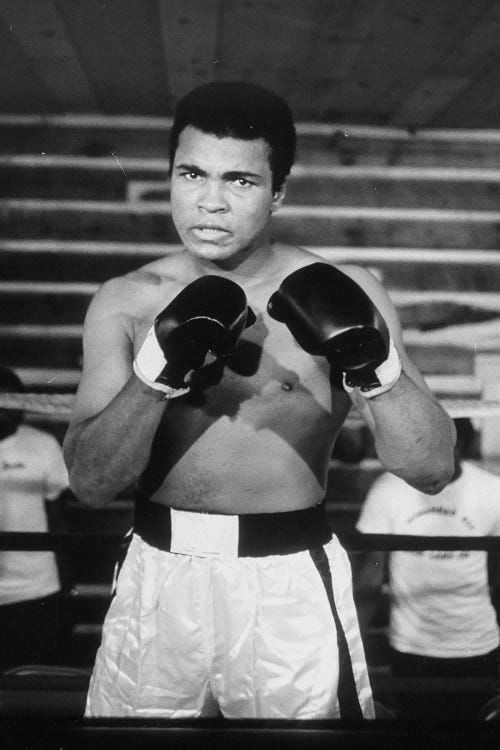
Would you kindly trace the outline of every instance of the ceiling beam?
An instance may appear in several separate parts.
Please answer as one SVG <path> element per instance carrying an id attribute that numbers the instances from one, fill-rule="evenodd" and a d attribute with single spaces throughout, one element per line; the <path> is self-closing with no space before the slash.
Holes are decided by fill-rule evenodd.
<path id="1" fill-rule="evenodd" d="M 445 107 L 467 88 L 471 81 L 471 77 L 441 76 L 428 76 L 424 80 L 403 103 L 390 120 L 391 125 L 411 126 L 416 127 L 432 121 Z"/>
<path id="2" fill-rule="evenodd" d="M 67 35 L 66 29 L 52 0 L 3 0 L 0 4 L 0 18 L 8 29 L 46 89 L 55 105 L 62 111 L 97 111 L 97 105 L 94 95 L 79 61 L 77 52 Z"/>
<path id="3" fill-rule="evenodd" d="M 467 28 L 458 33 L 443 59 L 436 63 L 409 96 L 392 115 L 388 124 L 399 125 L 424 126 L 435 121 L 441 112 L 443 112 L 472 86 L 478 75 L 491 61 L 492 56 L 498 53 L 498 30 L 500 22 L 500 6 L 496 0 L 487 7 L 471 6 L 478 8 L 478 14 L 474 21 L 469 21 Z"/>
<path id="4" fill-rule="evenodd" d="M 163 44 L 170 94 L 177 100 L 196 86 L 213 80 L 216 76 L 216 66 L 218 66 L 220 17 L 222 6 L 221 0 L 158 0 L 160 27 Z"/>
<path id="5" fill-rule="evenodd" d="M 329 115 L 336 107 L 336 99 L 340 92 L 344 82 L 349 79 L 351 70 L 366 44 L 372 28 L 385 6 L 385 0 L 337 0 L 326 4 L 323 14 L 319 17 L 315 38 L 312 44 L 309 57 L 297 69 L 294 83 L 289 100 L 293 110 L 301 118 L 305 112 L 316 111 L 317 116 Z"/>
<path id="6" fill-rule="evenodd" d="M 274 0 L 233 0 L 224 4 L 224 12 L 221 19 L 221 62 L 217 69 L 219 78 L 245 81 L 263 85 L 288 99 L 298 75 L 315 46 L 316 36 L 325 12 L 326 0 L 310 0 L 306 3 L 301 0 L 289 0 L 285 3 Z"/>

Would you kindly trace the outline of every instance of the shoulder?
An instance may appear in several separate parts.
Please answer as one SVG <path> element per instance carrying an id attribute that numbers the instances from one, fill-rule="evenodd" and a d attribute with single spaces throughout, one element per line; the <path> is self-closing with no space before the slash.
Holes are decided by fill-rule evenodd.
<path id="1" fill-rule="evenodd" d="M 403 487 L 407 486 L 403 480 L 389 472 L 382 472 L 374 481 L 369 489 L 369 493 L 385 493 L 390 491 L 392 492 L 396 490 L 401 491 Z"/>
<path id="2" fill-rule="evenodd" d="M 25 424 L 21 424 L 18 428 L 16 434 L 19 439 L 25 441 L 40 441 L 45 439 L 46 433 L 41 430 L 34 427 L 30 425 Z"/>
<path id="3" fill-rule="evenodd" d="M 491 472 L 482 466 L 468 461 L 463 461 L 462 466 L 463 472 L 473 479 L 473 480 L 488 488 L 495 488 L 499 495 L 498 501 L 500 502 L 500 476 Z"/>
<path id="4" fill-rule="evenodd" d="M 359 266 L 347 264 L 343 265 L 336 265 L 336 268 L 345 274 L 360 286 L 363 290 L 370 298 L 375 306 L 386 319 L 395 316 L 395 307 L 386 289 L 383 285 L 373 273 L 367 269 Z"/>
<path id="5" fill-rule="evenodd" d="M 163 294 L 171 288 L 174 295 L 186 283 L 186 279 L 190 280 L 188 276 L 187 264 L 179 258 L 180 253 L 164 257 L 143 266 L 122 276 L 112 278 L 104 282 L 99 288 L 92 300 L 88 310 L 87 317 L 91 320 L 95 317 L 121 316 L 128 317 L 135 314 L 143 307 L 145 302 L 154 300 L 156 292 Z"/>
<path id="6" fill-rule="evenodd" d="M 355 527 L 360 531 L 366 533 L 372 532 L 379 533 L 386 533 L 390 530 L 389 525 L 395 516 L 394 508 L 402 506 L 399 502 L 395 505 L 394 500 L 401 494 L 397 491 L 398 485 L 392 481 L 398 478 L 386 472 L 382 474 L 372 483 L 362 504 L 360 514 Z"/>
<path id="7" fill-rule="evenodd" d="M 303 267 L 320 262 L 325 262 L 321 257 L 297 245 L 288 244 L 283 242 L 275 242 L 273 248 L 275 263 L 278 271 L 290 274 Z"/>
<path id="8" fill-rule="evenodd" d="M 161 285 L 169 281 L 175 284 L 175 274 L 169 274 L 170 263 L 163 263 L 161 267 L 157 262 L 153 262 L 122 276 L 112 278 L 104 282 L 99 288 L 93 299 L 93 305 L 109 306 L 117 310 L 121 309 L 126 310 L 130 309 L 130 304 Z"/>
<path id="9" fill-rule="evenodd" d="M 365 504 L 372 512 L 388 514 L 398 517 L 400 513 L 408 507 L 408 502 L 419 497 L 418 491 L 408 485 L 405 481 L 389 472 L 383 472 L 371 485 L 366 495 Z"/>
<path id="10" fill-rule="evenodd" d="M 39 449 L 44 448 L 48 450 L 61 450 L 60 445 L 56 438 L 51 434 L 30 425 L 23 424 L 18 428 L 17 433 L 18 439 L 26 445 L 35 446 Z"/>
<path id="11" fill-rule="evenodd" d="M 276 242 L 275 251 L 281 264 L 285 267 L 288 275 L 308 265 L 320 263 L 333 267 L 351 279 L 365 292 L 384 319 L 399 350 L 403 350 L 401 327 L 396 308 L 384 286 L 372 272 L 363 267 L 349 264 L 336 264 L 325 258 L 298 246 L 294 246 Z"/>
<path id="12" fill-rule="evenodd" d="M 331 266 L 347 276 L 362 288 L 383 315 L 387 314 L 387 310 L 394 311 L 394 306 L 384 286 L 372 272 L 363 267 L 349 264 L 336 264 L 326 258 L 298 246 L 279 244 L 277 248 L 281 258 L 285 260 L 290 273 L 302 267 L 316 263 L 320 263 Z"/>

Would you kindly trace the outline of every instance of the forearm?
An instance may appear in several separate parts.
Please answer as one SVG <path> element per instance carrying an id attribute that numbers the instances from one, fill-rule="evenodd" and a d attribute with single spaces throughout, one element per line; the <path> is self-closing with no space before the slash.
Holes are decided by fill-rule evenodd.
<path id="1" fill-rule="evenodd" d="M 69 429 L 64 444 L 64 454 L 69 473 L 71 489 L 80 500 L 95 507 L 104 506 L 136 480 L 145 468 L 149 459 L 153 439 L 165 408 L 164 394 L 150 388 L 133 376 L 115 398 L 97 415 Z"/>
<path id="2" fill-rule="evenodd" d="M 371 399 L 355 395 L 355 404 L 373 431 L 377 454 L 385 469 L 402 478 L 412 486 L 428 494 L 434 494 L 442 490 L 450 480 L 454 471 L 454 461 L 453 452 L 455 437 L 455 430 L 452 420 L 433 398 L 420 390 L 410 378 L 403 373 L 394 388 Z"/>

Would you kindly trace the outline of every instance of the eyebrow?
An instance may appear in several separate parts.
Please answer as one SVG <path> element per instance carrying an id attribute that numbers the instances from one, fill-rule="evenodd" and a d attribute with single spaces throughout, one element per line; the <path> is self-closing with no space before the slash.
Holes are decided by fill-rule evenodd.
<path id="1" fill-rule="evenodd" d="M 233 170 L 223 173 L 222 178 L 232 180 L 240 178 L 251 178 L 255 180 L 260 180 L 264 178 L 261 174 L 243 170 Z M 195 172 L 202 176 L 206 176 L 207 172 L 200 168 L 198 165 L 184 163 L 176 165 L 176 170 L 182 171 Z"/>

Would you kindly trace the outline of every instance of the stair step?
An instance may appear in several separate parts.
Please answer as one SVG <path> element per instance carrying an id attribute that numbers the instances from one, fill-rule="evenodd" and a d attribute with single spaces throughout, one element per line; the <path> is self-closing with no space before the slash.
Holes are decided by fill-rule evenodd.
<path id="1" fill-rule="evenodd" d="M 6 362 L 12 366 L 24 368 L 50 366 L 65 370 L 81 366 L 81 329 L 91 297 L 98 288 L 97 284 L 74 282 L 0 282 L 0 303 L 2 307 L 2 322 L 0 336 Z M 452 361 L 447 361 L 440 351 L 441 346 L 455 357 L 462 368 L 464 360 L 468 362 L 475 351 L 490 351 L 496 348 L 500 339 L 500 293 L 439 290 L 432 292 L 392 290 L 390 293 L 396 305 L 403 328 L 405 341 L 409 350 L 418 356 L 417 366 L 426 356 L 437 363 L 429 368 L 425 365 L 423 372 L 441 373 L 454 372 L 467 374 L 471 369 L 456 370 Z M 47 351 L 46 339 L 58 342 Z M 30 350 L 36 357 L 36 362 L 30 360 Z M 416 330 L 420 327 L 429 330 Z"/>
<path id="2" fill-rule="evenodd" d="M 59 328 L 51 325 L 48 320 L 45 329 L 38 325 L 33 326 L 33 336 L 29 332 L 29 325 L 23 324 L 19 329 L 23 332 L 18 336 L 12 334 L 16 326 L 0 326 L 0 343 L 2 347 L 4 364 L 16 370 L 29 391 L 65 392 L 75 390 L 80 379 L 81 361 L 81 338 L 75 333 L 74 337 L 51 336 L 51 328 Z M 424 335 L 417 331 L 404 332 L 407 353 L 424 375 L 453 376 L 461 377 L 473 374 L 475 355 L 481 351 L 496 350 L 499 340 L 498 330 L 494 337 L 485 333 L 483 339 L 472 331 L 467 339 L 466 327 L 459 327 L 460 335 L 456 334 L 454 343 L 452 335 L 446 337 L 446 331 L 429 332 Z M 443 386 L 442 395 L 455 396 L 457 391 L 447 392 Z M 69 326 L 70 330 L 76 331 L 80 326 Z M 48 307 L 47 315 L 52 314 L 52 306 Z M 55 342 L 53 346 L 46 345 L 51 341 Z M 51 417 L 52 421 L 57 421 L 57 417 Z M 465 391 L 464 396 L 471 395 Z"/>
<path id="3" fill-rule="evenodd" d="M 494 169 L 415 167 L 312 165 L 298 163 L 292 170 L 287 189 L 287 204 L 295 205 L 322 204 L 337 206 L 397 207 L 478 210 L 496 210 L 500 193 L 500 170 Z M 17 199 L 37 198 L 69 200 L 166 201 L 170 200 L 170 183 L 168 179 L 168 161 L 131 158 L 60 156 L 27 154 L 10 156 L 0 155 L 0 197 L 7 198 L 15 195 Z"/>
<path id="4" fill-rule="evenodd" d="M 146 255 L 142 254 L 109 256 L 53 254 L 40 251 L 33 255 L 10 253 L 0 251 L 3 281 L 42 281 L 58 283 L 65 282 L 87 282 L 100 284 L 111 278 L 133 272 L 144 265 L 157 259 L 157 255 Z M 349 252 L 343 252 L 347 262 L 365 266 L 375 273 L 387 288 L 405 290 L 456 290 L 485 292 L 490 291 L 500 291 L 500 270 L 496 264 L 476 263 L 464 264 L 451 268 L 445 261 L 440 265 L 433 263 L 427 264 L 424 260 L 404 263 L 387 261 L 379 262 L 368 258 L 362 263 L 347 258 Z"/>
<path id="5" fill-rule="evenodd" d="M 108 243 L 96 243 L 92 248 L 92 243 L 74 243 L 68 242 L 66 248 L 64 242 L 46 243 L 19 243 L 19 249 L 15 245 L 15 240 L 11 244 L 5 241 L 0 244 L 0 256 L 2 267 L 2 280 L 8 280 L 68 282 L 88 282 L 99 284 L 110 278 L 131 272 L 148 263 L 178 250 L 178 245 L 164 245 L 162 250 L 148 251 L 149 246 L 143 247 L 139 244 L 130 243 L 130 248 L 124 248 L 119 252 L 106 252 L 106 247 L 100 252 L 99 244 L 105 245 Z M 51 245 L 60 247 L 60 250 L 51 249 Z"/>
<path id="6" fill-rule="evenodd" d="M 48 324 L 44 327 L 35 325 L 9 326 L 0 326 L 0 344 L 4 360 L 17 369 L 35 366 L 70 371 L 80 369 L 82 364 L 81 326 L 56 326 Z M 488 334 L 488 327 L 483 333 L 477 332 L 479 327 L 473 328 L 469 334 L 466 327 L 460 326 L 455 334 L 438 331 L 438 335 L 430 343 L 426 336 L 432 333 L 421 336 L 419 331 L 410 331 L 403 336 L 407 346 L 427 352 L 431 344 L 435 354 L 439 355 L 439 348 L 446 344 L 448 349 L 454 338 L 458 353 L 462 349 L 469 349 L 472 353 L 480 351 L 495 351 L 500 345 L 500 326 L 497 322 L 496 329 L 492 334 Z M 67 329 L 73 332 L 67 335 L 58 334 L 61 329 Z M 451 374 L 461 378 L 462 373 L 451 372 Z M 447 369 L 442 369 L 440 373 L 445 373 Z"/>
<path id="7" fill-rule="evenodd" d="M 44 325 L 53 323 L 76 324 L 82 324 L 91 298 L 98 288 L 98 284 L 45 282 L 10 282 L 0 282 L 0 302 L 2 309 L 2 322 L 7 325 Z"/>
<path id="8" fill-rule="evenodd" d="M 423 307 L 432 304 L 447 304 L 453 306 L 458 304 L 470 307 L 471 309 L 490 310 L 494 312 L 500 311 L 500 294 L 493 292 L 483 292 L 469 291 L 457 292 L 453 290 L 394 290 L 388 289 L 389 293 L 396 306 L 419 306 Z"/>
<path id="9" fill-rule="evenodd" d="M 431 265 L 446 264 L 500 266 L 500 250 L 473 248 L 468 249 L 420 247 L 416 248 L 381 246 L 364 246 L 304 245 L 305 249 L 335 263 L 389 264 L 394 263 L 410 265 L 421 262 Z M 94 256 L 93 261 L 103 256 L 115 259 L 122 257 L 140 257 L 144 263 L 150 258 L 156 258 L 182 251 L 182 245 L 178 243 L 173 244 L 144 242 L 110 242 L 102 241 L 23 239 L 0 239 L 0 252 L 7 260 L 10 255 L 21 256 L 26 255 L 31 258 L 43 254 L 53 258 L 59 255 L 66 255 L 73 258 L 80 256 Z"/>
<path id="10" fill-rule="evenodd" d="M 431 347 L 436 351 L 440 347 L 446 348 L 455 347 L 457 352 L 467 350 L 472 353 L 491 352 L 500 351 L 500 316 L 497 316 L 494 320 L 477 323 L 458 322 L 440 329 L 423 331 L 410 329 L 404 330 L 403 335 L 406 347 L 414 350 L 429 351 Z M 411 325 L 412 314 L 409 309 L 401 316 L 407 326 Z"/>
<path id="11" fill-rule="evenodd" d="M 3 280 L 93 282 L 99 284 L 112 277 L 125 274 L 159 258 L 178 252 L 181 248 L 179 244 L 63 241 L 39 240 L 1 240 L 0 253 Z M 337 263 L 354 263 L 368 267 L 375 271 L 388 287 L 404 289 L 447 289 L 489 291 L 500 290 L 500 252 L 493 250 L 435 250 L 427 248 L 410 249 L 394 248 L 376 248 L 318 247 L 308 246 L 309 250 L 327 260 Z"/>
<path id="12" fill-rule="evenodd" d="M 497 249 L 498 244 L 496 227 L 500 220 L 500 211 L 475 211 L 315 206 L 285 206 L 275 215 L 274 224 L 276 237 L 286 242 L 305 245 L 341 245 L 402 247 L 442 247 Z M 81 239 L 94 240 L 178 243 L 178 237 L 169 213 L 171 207 L 165 202 L 143 202 L 129 203 L 101 201 L 0 200 L 0 218 L 4 221 L 4 238 Z"/>
<path id="13" fill-rule="evenodd" d="M 317 167 L 298 164 L 292 172 L 287 184 L 286 205 L 314 205 L 419 208 L 475 210 L 497 210 L 500 194 L 500 170 L 440 170 L 428 168 L 421 169 L 382 167 Z M 133 179 L 129 182 L 126 193 L 128 201 L 170 201 L 170 183 L 166 181 Z M 33 190 L 25 194 L 37 195 Z"/>
<path id="14" fill-rule="evenodd" d="M 5 357 L 18 368 L 37 365 L 69 370 L 82 368 L 82 326 L 24 325 L 0 325 L 0 346 Z"/>
<path id="15" fill-rule="evenodd" d="M 388 288 L 388 292 L 397 307 L 403 308 L 405 307 L 424 308 L 429 305 L 443 305 L 448 306 L 452 309 L 459 305 L 483 311 L 490 311 L 494 313 L 500 310 L 500 292 L 479 292 L 474 290 L 464 291 L 459 291 L 447 289 L 423 290 L 405 290 Z M 27 281 L 0 281 L 0 294 L 6 297 L 10 296 L 16 298 L 23 295 L 42 296 L 53 295 L 55 299 L 70 296 L 87 300 L 97 291 L 99 284 L 87 282 Z"/>
<path id="16" fill-rule="evenodd" d="M 12 326 L 0 327 L 0 343 L 3 353 L 3 360 L 6 365 L 13 367 L 31 390 L 65 391 L 74 389 L 79 382 L 82 357 L 81 338 L 65 338 L 51 335 L 52 326 L 48 323 L 44 332 L 39 335 L 27 335 L 28 325 L 21 326 L 26 335 L 12 336 Z M 497 351 L 500 339 L 497 325 L 496 335 L 488 336 L 487 331 L 482 338 L 472 330 L 467 339 L 466 327 L 459 327 L 459 334 L 446 336 L 446 329 L 433 339 L 431 331 L 428 339 L 414 331 L 405 333 L 406 348 L 411 358 L 424 374 L 454 376 L 462 377 L 473 372 L 475 354 L 482 351 Z M 455 395 L 455 391 L 445 393 L 444 388 L 442 394 L 450 396 Z M 9 329 L 5 335 L 3 328 Z M 35 332 L 40 326 L 34 326 Z"/>
<path id="17" fill-rule="evenodd" d="M 398 165 L 439 165 L 500 167 L 500 138 L 497 130 L 440 130 L 424 129 L 413 132 L 400 128 L 377 127 L 330 123 L 308 123 L 300 122 L 296 124 L 298 136 L 298 154 L 300 162 L 305 159 L 312 163 Z M 16 115 L 2 114 L 0 118 L 0 140 L 4 153 L 74 154 L 100 157 L 115 154 L 118 158 L 131 157 L 168 157 L 168 142 L 171 118 L 147 118 L 120 116 L 116 117 L 85 115 Z"/>

